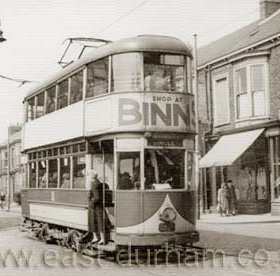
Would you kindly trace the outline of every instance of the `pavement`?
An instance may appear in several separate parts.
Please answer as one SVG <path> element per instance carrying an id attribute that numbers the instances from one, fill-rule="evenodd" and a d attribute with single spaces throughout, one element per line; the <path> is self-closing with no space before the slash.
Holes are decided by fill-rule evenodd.
<path id="1" fill-rule="evenodd" d="M 202 214 L 199 220 L 197 221 L 200 223 L 221 224 L 235 224 L 233 223 L 240 224 L 263 223 L 271 223 L 275 222 L 276 223 L 280 223 L 280 216 L 273 216 L 269 213 L 265 214 L 251 215 L 237 215 L 231 216 L 233 215 L 225 216 L 221 216 L 218 214 L 214 213 L 210 214 L 209 213 L 207 214 Z"/>
<path id="2" fill-rule="evenodd" d="M 14 227 L 18 227 L 20 224 L 22 219 L 21 218 L 21 212 L 20 207 L 16 206 L 11 206 L 11 207 L 10 211 L 4 210 L 0 210 L 0 231 L 2 231 L 8 228 L 9 229 Z"/>
<path id="3" fill-rule="evenodd" d="M 280 217 L 269 215 L 271 214 L 253 215 L 241 215 L 222 217 L 218 214 L 202 214 L 201 219 L 197 221 L 197 228 L 200 233 L 200 241 L 198 245 L 208 248 L 220 249 L 224 250 L 229 254 L 235 254 L 245 249 L 255 252 L 261 249 L 269 251 L 280 251 Z"/>

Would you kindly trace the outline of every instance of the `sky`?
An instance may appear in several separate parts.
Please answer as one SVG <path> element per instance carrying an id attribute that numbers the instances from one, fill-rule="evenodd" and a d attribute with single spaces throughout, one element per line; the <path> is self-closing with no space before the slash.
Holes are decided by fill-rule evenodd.
<path id="1" fill-rule="evenodd" d="M 7 138 L 7 125 L 22 123 L 23 113 L 23 107 L 22 102 L 28 89 L 49 76 L 61 68 L 58 63 L 66 46 L 65 39 L 72 37 L 92 37 L 110 40 L 116 40 L 143 34 L 154 34 L 174 36 L 193 45 L 193 35 L 197 33 L 197 43 L 199 47 L 208 43 L 259 19 L 259 0 L 0 0 L 0 11 L 1 29 L 7 41 L 0 43 L 0 75 L 6 76 L 10 78 L 30 80 L 35 82 L 21 86 L 19 83 L 0 78 L 0 142 Z"/>

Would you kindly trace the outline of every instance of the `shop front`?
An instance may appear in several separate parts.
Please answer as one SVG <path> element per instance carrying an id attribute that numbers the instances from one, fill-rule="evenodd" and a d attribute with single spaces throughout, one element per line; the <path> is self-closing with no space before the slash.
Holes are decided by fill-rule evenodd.
<path id="1" fill-rule="evenodd" d="M 270 160 L 271 174 L 271 214 L 274 215 L 280 215 L 280 127 L 276 127 L 266 131 L 266 136 L 268 137 L 269 143 Z"/>
<path id="2" fill-rule="evenodd" d="M 200 168 L 206 171 L 206 181 L 211 192 L 211 200 L 208 200 L 208 206 L 212 211 L 216 210 L 217 202 L 217 194 L 221 184 L 231 180 L 234 186 L 237 200 L 237 210 L 239 214 L 258 214 L 270 212 L 270 172 L 269 151 L 268 140 L 265 134 L 265 128 L 247 131 L 221 136 L 219 140 L 213 146 L 200 161 Z"/>

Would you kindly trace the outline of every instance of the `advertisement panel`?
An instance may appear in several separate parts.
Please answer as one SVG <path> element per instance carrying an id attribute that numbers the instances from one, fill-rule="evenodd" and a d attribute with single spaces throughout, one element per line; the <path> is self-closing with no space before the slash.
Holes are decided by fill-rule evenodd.
<path id="1" fill-rule="evenodd" d="M 153 131 L 164 132 L 168 131 L 173 132 L 195 132 L 195 115 L 194 98 L 192 95 L 188 95 L 165 93 L 123 93 L 121 94 L 111 94 L 110 96 L 98 99 L 94 99 L 86 103 L 85 110 L 85 135 L 91 135 L 97 133 L 108 131 L 112 132 L 127 131 Z"/>

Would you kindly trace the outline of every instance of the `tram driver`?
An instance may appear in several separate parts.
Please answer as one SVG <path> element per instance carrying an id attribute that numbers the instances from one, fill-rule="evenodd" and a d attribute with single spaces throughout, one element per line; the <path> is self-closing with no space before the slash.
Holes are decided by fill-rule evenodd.
<path id="1" fill-rule="evenodd" d="M 165 73 L 164 69 L 160 68 L 157 68 L 153 73 L 146 76 L 145 79 L 145 90 L 148 91 L 167 91 L 168 83 L 168 81 L 166 77 L 165 78 Z"/>
<path id="2" fill-rule="evenodd" d="M 144 173 L 145 175 L 145 189 L 152 189 L 153 187 L 152 185 L 156 182 L 155 175 L 155 170 L 152 164 L 151 157 L 150 153 L 147 153 L 145 157 L 145 169 Z"/>

